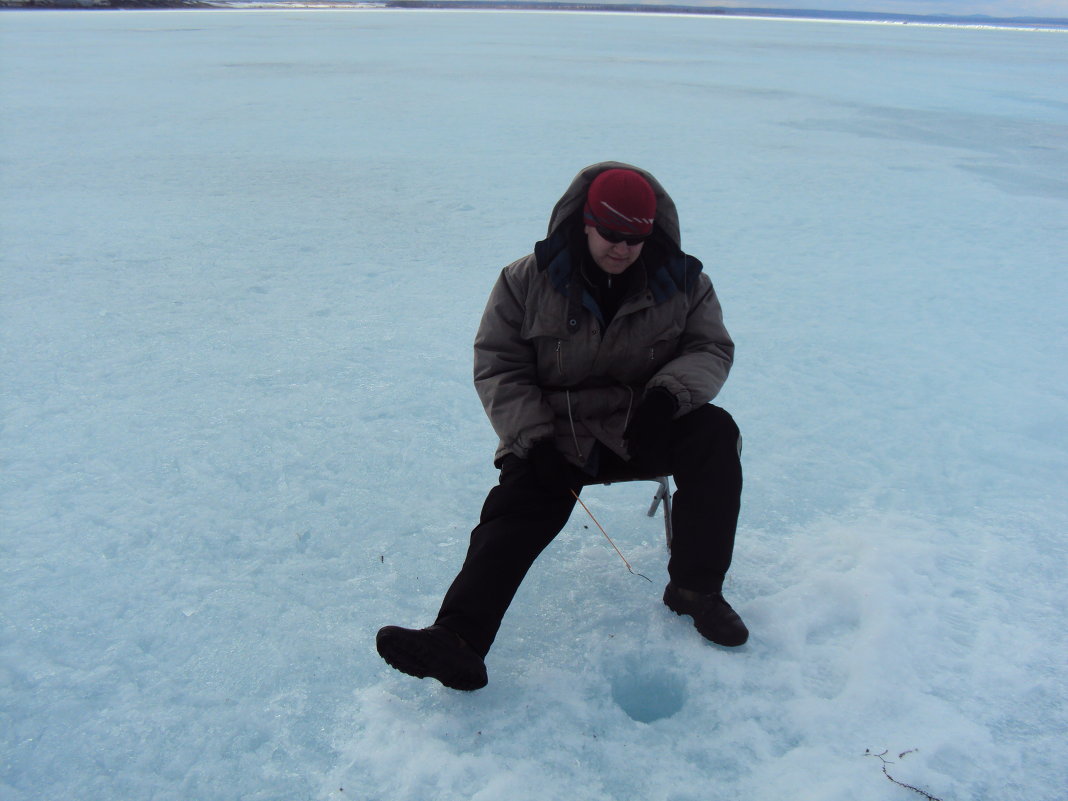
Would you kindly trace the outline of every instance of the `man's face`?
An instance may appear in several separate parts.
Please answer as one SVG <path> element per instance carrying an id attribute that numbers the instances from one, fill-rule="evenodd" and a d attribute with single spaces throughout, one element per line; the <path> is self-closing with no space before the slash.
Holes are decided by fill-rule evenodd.
<path id="1" fill-rule="evenodd" d="M 612 275 L 619 275 L 632 265 L 640 256 L 644 242 L 630 245 L 623 241 L 616 243 L 610 242 L 601 236 L 593 226 L 585 226 L 584 230 L 587 237 L 589 251 L 595 263 L 605 272 Z"/>

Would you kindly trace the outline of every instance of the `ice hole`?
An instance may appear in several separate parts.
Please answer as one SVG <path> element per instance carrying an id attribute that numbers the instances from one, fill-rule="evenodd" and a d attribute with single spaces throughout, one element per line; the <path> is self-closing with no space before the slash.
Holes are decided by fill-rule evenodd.
<path id="1" fill-rule="evenodd" d="M 629 717 L 637 722 L 648 723 L 670 717 L 682 709 L 686 697 L 685 685 L 681 677 L 671 672 L 652 668 L 632 668 L 619 673 L 612 679 L 612 698 Z"/>

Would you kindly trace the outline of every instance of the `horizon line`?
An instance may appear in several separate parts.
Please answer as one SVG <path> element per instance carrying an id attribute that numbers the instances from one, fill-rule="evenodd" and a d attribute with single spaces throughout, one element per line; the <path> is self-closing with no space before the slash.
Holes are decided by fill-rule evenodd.
<path id="1" fill-rule="evenodd" d="M 664 14 L 794 19 L 820 21 L 891 22 L 903 24 L 936 24 L 943 23 L 994 27 L 1051 25 L 1051 30 L 1068 29 L 1068 18 L 1031 16 L 995 16 L 987 14 L 930 14 L 853 10 L 831 10 L 812 8 L 730 7 L 725 6 L 626 2 L 584 0 L 0 0 L 0 9 L 25 9 L 102 10 L 188 8 L 215 9 L 281 6 L 310 10 L 330 8 L 375 9 L 399 9 L 530 10 Z"/>

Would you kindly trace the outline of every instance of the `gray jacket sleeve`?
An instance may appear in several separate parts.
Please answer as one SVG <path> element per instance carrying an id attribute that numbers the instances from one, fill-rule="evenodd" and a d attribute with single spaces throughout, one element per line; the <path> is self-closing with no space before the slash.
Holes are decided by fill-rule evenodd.
<path id="1" fill-rule="evenodd" d="M 702 273 L 693 293 L 684 329 L 681 335 L 676 356 L 662 367 L 648 382 L 647 388 L 663 387 L 675 396 L 679 405 L 677 416 L 683 415 L 712 400 L 719 392 L 726 380 L 733 362 L 734 344 L 723 323 L 722 310 L 714 289 L 708 276 Z"/>
<path id="2" fill-rule="evenodd" d="M 474 342 L 474 384 L 490 422 L 501 441 L 501 448 L 524 458 L 535 441 L 551 437 L 553 433 L 553 413 L 538 384 L 537 357 L 533 344 L 521 335 L 525 314 L 524 304 L 525 290 L 513 282 L 519 279 L 516 271 L 505 268 L 490 295 Z"/>

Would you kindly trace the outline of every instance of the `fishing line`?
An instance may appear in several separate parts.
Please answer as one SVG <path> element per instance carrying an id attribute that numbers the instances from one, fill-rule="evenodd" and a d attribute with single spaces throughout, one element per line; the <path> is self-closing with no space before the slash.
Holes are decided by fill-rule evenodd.
<path id="1" fill-rule="evenodd" d="M 590 510 L 582 500 L 574 489 L 570 489 L 571 493 L 593 521 L 604 536 L 608 541 L 624 563 L 630 573 L 639 576 L 652 583 L 651 579 L 643 574 L 634 570 L 623 554 Z"/>

